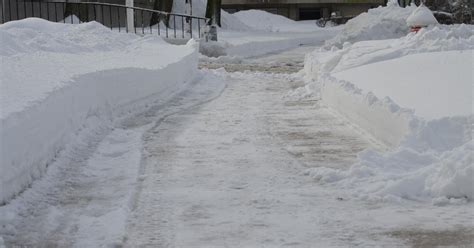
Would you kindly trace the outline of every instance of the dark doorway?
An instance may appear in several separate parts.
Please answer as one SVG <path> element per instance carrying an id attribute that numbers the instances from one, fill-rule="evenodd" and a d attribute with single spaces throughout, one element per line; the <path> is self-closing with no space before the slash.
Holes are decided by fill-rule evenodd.
<path id="1" fill-rule="evenodd" d="M 321 18 L 321 9 L 317 8 L 300 8 L 299 11 L 299 20 L 316 20 Z"/>

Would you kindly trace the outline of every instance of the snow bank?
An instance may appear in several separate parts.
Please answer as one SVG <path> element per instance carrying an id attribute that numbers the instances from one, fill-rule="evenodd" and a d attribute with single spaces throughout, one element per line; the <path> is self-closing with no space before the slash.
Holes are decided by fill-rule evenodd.
<path id="1" fill-rule="evenodd" d="M 346 42 L 354 43 L 354 42 L 366 40 L 376 40 L 398 38 L 404 36 L 409 32 L 409 28 L 406 23 L 407 18 L 416 8 L 416 6 L 412 5 L 405 8 L 400 7 L 396 1 L 392 1 L 387 4 L 387 6 L 370 9 L 365 13 L 363 13 L 348 21 L 344 26 L 344 30 L 335 37 L 326 42 L 327 47 L 335 46 L 340 47 Z"/>
<path id="2" fill-rule="evenodd" d="M 428 9 L 423 3 L 414 10 L 406 20 L 407 24 L 411 27 L 419 26 L 423 27 L 425 26 L 434 25 L 438 24 L 438 22 L 434 16 L 430 9 Z"/>
<path id="3" fill-rule="evenodd" d="M 395 151 L 384 154 L 370 150 L 359 154 L 359 161 L 348 170 L 340 170 L 328 168 L 307 170 L 306 174 L 324 183 L 335 185 L 350 192 L 354 197 L 367 200 L 380 201 L 397 201 L 401 198 L 415 200 L 431 199 L 434 204 L 456 203 L 460 201 L 474 200 L 474 169 L 473 160 L 474 144 L 472 140 L 465 144 L 452 150 L 440 154 L 429 152 L 418 152 L 409 148 L 401 147 Z"/>
<path id="4" fill-rule="evenodd" d="M 221 9 L 221 31 L 254 31 L 277 32 L 309 32 L 321 29 L 313 21 L 309 22 L 297 22 L 280 15 L 273 14 L 262 10 L 251 10 L 241 11 L 231 14 Z M 198 0 L 193 2 L 193 15 L 201 16 L 205 16 L 207 0 Z M 185 5 L 185 1 L 175 1 L 173 4 L 173 8 L 172 12 L 177 13 L 185 13 L 186 9 Z M 180 20 L 177 20 L 177 26 L 181 27 Z M 196 21 L 195 25 L 197 25 Z"/>
<path id="5" fill-rule="evenodd" d="M 287 18 L 283 16 L 270 13 L 266 11 L 260 10 L 247 10 L 245 11 L 240 11 L 231 15 L 235 17 L 241 22 L 248 26 L 258 30 L 270 32 L 307 32 L 312 30 L 316 30 L 321 29 L 313 22 L 298 22 Z"/>
<path id="6" fill-rule="evenodd" d="M 233 56 L 248 57 L 256 56 L 300 46 L 300 45 L 317 44 L 334 35 L 335 31 L 329 31 L 327 30 L 323 32 L 303 33 L 262 33 L 248 32 L 244 33 L 240 32 L 223 32 L 219 34 L 222 40 L 221 44 L 225 47 L 225 55 Z"/>
<path id="7" fill-rule="evenodd" d="M 308 55 L 305 60 L 305 74 L 311 82 L 306 88 L 319 89 L 322 102 L 388 146 L 393 151 L 386 153 L 370 150 L 360 154 L 359 161 L 348 170 L 321 168 L 310 169 L 306 173 L 323 182 L 344 188 L 356 197 L 372 200 L 431 199 L 435 204 L 458 203 L 467 200 L 474 200 L 472 179 L 474 168 L 472 160 L 473 90 L 472 86 L 473 70 L 474 28 L 468 25 L 430 27 L 396 40 L 364 41 L 353 44 L 345 43 L 342 49 L 332 48 L 332 51 L 320 50 Z"/>
<path id="8" fill-rule="evenodd" d="M 230 14 L 223 10 L 221 10 L 221 28 L 225 30 L 244 31 L 252 30 L 253 28 L 245 24 L 235 16 Z M 193 0 L 193 15 L 200 16 L 205 16 L 207 0 Z M 173 5 L 172 12 L 176 13 L 185 14 L 185 1 L 173 1 Z M 192 24 L 197 26 L 197 22 Z M 180 23 L 176 25 L 179 27 Z M 178 22 L 181 20 L 177 20 Z"/>
<path id="9" fill-rule="evenodd" d="M 399 58 L 353 68 L 332 74 L 336 79 L 349 81 L 359 88 L 366 92 L 370 91 L 382 98 L 389 97 L 401 106 L 414 109 L 416 115 L 427 120 L 457 116 L 470 116 L 473 110 L 472 93 L 472 81 L 473 59 L 473 50 L 461 50 L 459 51 L 452 51 L 421 53 L 409 55 Z"/>
<path id="10" fill-rule="evenodd" d="M 325 104 L 335 110 L 340 114 L 385 144 L 390 147 L 397 147 L 405 138 L 412 128 L 414 121 L 413 110 L 402 108 L 394 102 L 388 97 L 381 99 L 371 92 L 365 92 L 358 88 L 348 81 L 342 81 L 330 75 L 325 75 L 321 77 L 320 95 Z"/>
<path id="11" fill-rule="evenodd" d="M 79 25 L 71 25 L 67 24 L 46 22 L 41 19 L 29 18 L 18 22 L 9 22 L 2 25 L 0 29 L 0 40 L 2 45 L 0 51 L 0 56 L 11 56 L 26 53 L 32 54 L 41 52 L 64 53 L 69 54 L 102 51 L 110 51 L 115 50 L 117 46 L 124 46 L 131 41 L 134 37 L 133 35 L 119 35 L 112 32 L 98 23 L 92 22 Z M 92 39 L 88 37 L 97 37 L 105 32 L 109 35 L 103 35 L 102 39 Z M 127 36 L 130 41 L 125 42 L 126 39 L 118 39 L 123 36 Z"/>
<path id="12" fill-rule="evenodd" d="M 222 27 L 218 29 L 218 42 L 204 42 L 200 43 L 200 52 L 209 57 L 231 56 L 246 57 L 257 56 L 299 46 L 299 45 L 320 43 L 329 38 L 334 36 L 338 28 L 330 29 L 322 29 L 316 26 L 315 22 L 296 22 L 279 15 L 272 14 L 266 11 L 256 10 L 241 11 L 233 14 L 221 10 L 221 23 Z M 206 9 L 206 0 L 193 1 L 193 15 L 204 16 Z M 185 1 L 175 1 L 173 7 L 173 13 L 185 13 Z M 178 17 L 177 26 L 181 27 L 180 20 Z M 196 26 L 197 22 L 192 24 Z"/>
<path id="13" fill-rule="evenodd" d="M 335 67 L 329 69 L 333 72 L 337 72 L 364 65 L 377 62 L 401 57 L 410 54 L 431 52 L 474 49 L 474 26 L 461 24 L 463 25 L 452 25 L 450 26 L 442 25 L 431 27 L 421 29 L 418 33 L 410 33 L 406 36 L 399 39 L 385 40 L 380 40 L 364 41 L 358 42 L 352 45 L 348 43 L 345 44 L 345 49 L 333 49 L 338 55 L 335 63 L 331 64 Z"/>
<path id="14" fill-rule="evenodd" d="M 5 202 L 43 174 L 47 166 L 71 139 L 74 134 L 87 126 L 88 121 L 93 119 L 112 120 L 142 106 L 153 97 L 167 97 L 174 92 L 179 90 L 187 81 L 192 79 L 197 69 L 197 44 L 192 40 L 185 46 L 171 46 L 157 36 L 141 37 L 113 32 L 95 22 L 74 25 L 53 23 L 40 19 L 30 18 L 1 25 L 0 30 L 0 37 L 2 45 L 0 49 L 2 81 L 0 93 L 1 147 L 0 202 Z"/>
<path id="15" fill-rule="evenodd" d="M 472 49 L 474 49 L 474 27 L 467 25 L 439 26 L 423 29 L 417 33 L 411 33 L 405 37 L 395 40 L 367 41 L 359 42 L 352 45 L 346 43 L 342 49 L 333 48 L 330 52 L 322 49 L 307 55 L 305 59 L 305 75 L 315 84 L 321 84 L 321 97 L 325 103 L 336 110 L 391 147 L 397 147 L 407 134 L 417 129 L 413 126 L 421 121 L 415 119 L 421 118 L 427 121 L 440 118 L 459 115 L 464 116 L 469 116 L 471 112 L 472 98 L 470 78 L 464 75 L 472 74 Z M 447 51 L 441 55 L 436 51 Z M 423 54 L 418 57 L 414 54 Z M 451 82 L 448 86 L 445 81 Z M 425 96 L 428 91 L 431 95 Z M 460 52 L 455 50 L 464 50 Z"/>

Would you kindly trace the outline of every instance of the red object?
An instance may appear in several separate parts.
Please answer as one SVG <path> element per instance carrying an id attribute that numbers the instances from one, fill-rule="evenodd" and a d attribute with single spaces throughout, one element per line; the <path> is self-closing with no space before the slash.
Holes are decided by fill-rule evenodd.
<path id="1" fill-rule="evenodd" d="M 419 26 L 412 26 L 410 29 L 411 32 L 417 32 L 423 27 Z"/>

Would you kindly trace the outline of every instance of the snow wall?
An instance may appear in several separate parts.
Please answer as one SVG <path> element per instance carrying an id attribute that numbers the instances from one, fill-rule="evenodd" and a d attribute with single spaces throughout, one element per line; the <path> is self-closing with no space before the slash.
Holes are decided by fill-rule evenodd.
<path id="1" fill-rule="evenodd" d="M 46 171 L 47 167 L 68 143 L 74 142 L 75 134 L 88 127 L 88 123 L 96 121 L 112 121 L 141 110 L 153 100 L 166 98 L 178 91 L 189 81 L 193 79 L 197 70 L 198 59 L 197 44 L 192 40 L 185 46 L 171 46 L 157 37 L 139 37 L 134 35 L 113 33 L 98 23 L 73 24 L 75 25 L 53 23 L 33 18 L 0 25 L 0 36 L 3 44 L 0 49 L 2 78 L 0 96 L 2 102 L 0 137 L 1 142 L 0 167 L 0 202 L 5 203 L 23 190 Z"/>
<path id="2" fill-rule="evenodd" d="M 411 5 L 404 8 L 400 7 L 396 1 L 389 1 L 386 6 L 379 6 L 378 8 L 370 9 L 368 11 L 361 14 L 350 20 L 344 25 L 344 29 L 337 35 L 333 38 L 326 41 L 326 47 L 336 46 L 340 48 L 345 42 L 349 42 L 353 43 L 358 41 L 371 40 L 391 39 L 405 36 L 409 32 L 409 28 L 406 22 L 407 17 L 416 9 L 416 5 Z"/>
<path id="3" fill-rule="evenodd" d="M 359 161 L 351 166 L 349 170 L 342 170 L 327 168 L 319 168 L 309 169 L 306 174 L 323 183 L 334 184 L 341 189 L 347 190 L 353 196 L 364 200 L 385 201 L 398 201 L 402 199 L 421 200 L 431 200 L 435 205 L 456 204 L 474 200 L 474 183 L 471 179 L 474 175 L 472 129 L 473 113 L 454 116 L 440 116 L 432 120 L 417 115 L 415 109 L 401 107 L 389 97 L 381 98 L 367 89 L 363 90 L 351 82 L 338 79 L 334 76 L 339 72 L 345 72 L 351 69 L 388 60 L 398 60 L 412 54 L 429 57 L 423 54 L 464 53 L 463 56 L 472 59 L 465 61 L 473 67 L 472 52 L 474 48 L 474 27 L 470 25 L 438 25 L 422 29 L 417 33 L 411 33 L 399 39 L 362 41 L 353 44 L 345 43 L 341 49 L 333 46 L 330 51 L 323 48 L 306 55 L 304 72 L 308 80 L 307 89 L 320 90 L 319 94 L 323 103 L 386 145 L 388 151 L 369 150 L 359 154 Z M 447 64 L 445 69 L 469 75 L 464 69 L 469 66 L 458 67 L 454 64 Z M 457 98 L 448 92 L 435 92 L 451 99 Z M 423 101 L 425 90 L 418 96 Z M 370 74 L 366 74 L 367 80 L 371 80 Z"/>
<path id="4" fill-rule="evenodd" d="M 407 55 L 431 52 L 474 49 L 474 28 L 470 25 L 455 25 L 453 26 L 436 26 L 423 29 L 417 33 L 411 33 L 401 39 L 364 41 L 353 44 L 345 43 L 342 49 L 334 47 L 330 50 L 320 49 L 306 55 L 304 71 L 307 78 L 313 83 L 320 84 L 322 100 L 328 105 L 390 147 L 397 147 L 406 137 L 410 133 L 414 133 L 423 121 L 413 114 L 413 110 L 400 107 L 389 98 L 380 99 L 371 92 L 364 91 L 352 83 L 335 78 L 332 74 L 365 65 L 402 57 Z M 428 146 L 433 147 L 437 145 L 432 142 Z M 453 143 L 446 140 L 446 144 Z M 454 144 L 448 147 L 453 148 Z"/>

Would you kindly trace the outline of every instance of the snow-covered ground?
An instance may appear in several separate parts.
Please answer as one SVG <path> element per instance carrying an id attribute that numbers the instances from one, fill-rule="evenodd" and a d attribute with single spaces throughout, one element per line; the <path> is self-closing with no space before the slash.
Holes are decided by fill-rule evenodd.
<path id="1" fill-rule="evenodd" d="M 348 81 L 364 91 L 371 91 L 377 96 L 381 98 L 389 97 L 400 106 L 413 109 L 414 114 L 427 120 L 439 119 L 444 117 L 467 116 L 471 115 L 473 110 L 472 91 L 472 76 L 473 68 L 472 62 L 473 50 L 458 50 L 454 51 L 420 53 L 353 68 L 332 74 L 336 79 Z M 370 79 L 366 76 L 370 74 Z"/>
<path id="2" fill-rule="evenodd" d="M 211 57 L 225 56 L 235 59 L 235 57 L 242 58 L 263 55 L 272 52 L 281 51 L 301 45 L 310 45 L 319 44 L 335 36 L 342 27 L 321 28 L 317 26 L 315 21 L 294 21 L 282 16 L 259 10 L 247 10 L 232 14 L 222 11 L 221 23 L 223 27 L 218 29 L 218 42 L 201 43 L 200 52 L 205 55 Z M 205 1 L 201 0 L 193 2 L 193 14 L 200 16 L 204 16 L 205 12 Z M 173 12 L 184 13 L 184 3 L 179 2 L 175 2 Z"/>
<path id="3" fill-rule="evenodd" d="M 2 128 L 0 129 L 1 147 L 0 202 L 5 202 L 23 190 L 35 179 L 40 177 L 47 167 L 64 148 L 66 144 L 74 142 L 74 137 L 80 130 L 91 128 L 95 119 L 110 121 L 127 114 L 131 109 L 144 107 L 150 96 L 165 98 L 177 91 L 188 81 L 192 80 L 197 71 L 197 44 L 191 42 L 186 46 L 178 47 L 167 44 L 159 37 L 139 37 L 134 35 L 114 33 L 96 22 L 81 24 L 68 24 L 52 23 L 36 17 L 4 24 L 0 26 L 1 52 L 1 82 L 0 99 Z"/>
<path id="4" fill-rule="evenodd" d="M 363 41 L 352 44 L 346 42 L 341 49 L 334 47 L 329 50 L 319 49 L 306 56 L 305 73 L 310 82 L 301 92 L 318 94 L 324 103 L 336 112 L 387 145 L 389 152 L 382 152 L 369 150 L 359 154 L 359 161 L 348 170 L 316 169 L 306 172 L 317 180 L 349 192 L 355 197 L 371 200 L 394 201 L 416 200 L 431 202 L 436 205 L 464 203 L 470 205 L 474 195 L 473 178 L 474 174 L 472 134 L 473 106 L 473 68 L 474 29 L 473 25 L 460 25 L 444 26 L 440 25 L 423 28 L 419 33 L 412 33 L 398 39 Z M 377 10 L 381 12 L 402 8 L 397 6 L 389 6 Z M 354 18 L 353 24 L 362 25 L 365 21 Z M 387 17 L 377 17 L 376 21 Z"/>
<path id="5" fill-rule="evenodd" d="M 375 9 L 344 26 L 340 34 L 323 48 L 297 46 L 303 43 L 323 45 L 322 41 L 341 29 L 312 29 L 311 23 L 297 23 L 266 13 L 250 11 L 234 15 L 223 13 L 222 41 L 218 45 L 228 56 L 217 58 L 200 57 L 201 67 L 226 68 L 198 70 L 197 44 L 193 41 L 184 46 L 173 46 L 154 36 L 138 36 L 110 31 L 96 23 L 76 25 L 54 24 L 34 18 L 0 25 L 1 55 L 1 198 L 6 204 L 0 207 L 0 246 L 82 247 L 126 246 L 221 247 L 402 247 L 471 246 L 474 238 L 472 113 L 474 28 L 468 25 L 430 27 L 405 36 L 407 27 L 402 21 L 415 6 L 403 9 L 391 1 L 389 7 Z M 259 25 L 250 27 L 237 17 L 259 20 Z M 374 34 L 366 37 L 365 30 Z M 297 47 L 283 52 L 275 51 Z"/>
<path id="6" fill-rule="evenodd" d="M 232 15 L 241 22 L 248 26 L 256 30 L 271 32 L 307 32 L 318 31 L 322 29 L 317 26 L 315 20 L 305 21 L 295 21 L 279 15 L 269 13 L 269 12 L 261 10 L 247 10 L 243 11 L 240 11 L 233 14 Z"/>
<path id="7" fill-rule="evenodd" d="M 333 37 L 336 33 L 336 29 L 330 29 L 324 30 L 310 32 L 291 33 L 287 32 L 273 32 L 245 31 L 223 31 L 219 32 L 220 42 L 212 42 L 201 45 L 200 52 L 205 55 L 212 57 L 216 57 L 224 56 L 224 58 L 220 58 L 220 60 L 230 59 L 234 60 L 249 57 L 258 56 L 274 52 L 282 51 L 302 45 L 313 45 L 320 44 L 329 38 Z M 216 60 L 212 58 L 208 61 L 213 61 Z"/>
<path id="8" fill-rule="evenodd" d="M 399 7 L 397 0 L 389 0 L 386 6 L 379 6 L 378 8 L 370 9 L 366 12 L 361 14 L 350 20 L 343 26 L 343 30 L 340 32 L 333 38 L 326 41 L 326 47 L 336 46 L 341 47 L 346 42 L 354 43 L 358 41 L 373 40 L 379 40 L 397 38 L 405 36 L 409 29 L 405 21 L 416 8 L 416 5 L 411 5 L 405 8 Z"/>

